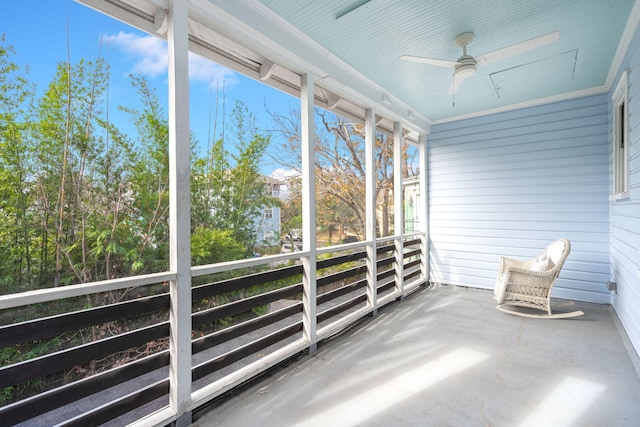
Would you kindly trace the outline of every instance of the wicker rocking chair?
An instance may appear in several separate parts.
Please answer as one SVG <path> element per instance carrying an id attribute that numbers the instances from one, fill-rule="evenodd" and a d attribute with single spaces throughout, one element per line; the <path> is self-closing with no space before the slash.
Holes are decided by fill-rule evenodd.
<path id="1" fill-rule="evenodd" d="M 500 271 L 495 285 L 494 294 L 497 304 L 497 309 L 506 313 L 525 317 L 542 318 L 566 318 L 579 316 L 585 314 L 581 311 L 552 314 L 550 302 L 552 288 L 571 249 L 570 241 L 561 239 L 550 244 L 538 257 L 525 261 L 519 261 L 504 257 L 501 257 Z M 531 314 L 506 308 L 502 305 L 525 307 L 542 310 L 548 314 Z"/>

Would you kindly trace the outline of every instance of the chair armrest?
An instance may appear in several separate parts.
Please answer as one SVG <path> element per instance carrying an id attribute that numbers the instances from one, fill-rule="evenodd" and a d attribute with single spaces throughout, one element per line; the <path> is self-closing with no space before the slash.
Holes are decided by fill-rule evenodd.
<path id="1" fill-rule="evenodd" d="M 556 265 L 544 271 L 534 271 L 530 269 L 536 260 L 532 259 L 523 261 L 516 260 L 505 257 L 501 257 L 500 274 L 507 274 L 510 272 L 515 272 L 517 273 L 540 277 L 555 276 L 560 268 L 560 266 Z"/>
<path id="2" fill-rule="evenodd" d="M 502 256 L 501 258 L 500 271 L 501 273 L 506 272 L 507 269 L 514 268 L 526 270 L 530 270 L 531 266 L 535 260 L 534 259 L 522 261 L 516 260 Z"/>

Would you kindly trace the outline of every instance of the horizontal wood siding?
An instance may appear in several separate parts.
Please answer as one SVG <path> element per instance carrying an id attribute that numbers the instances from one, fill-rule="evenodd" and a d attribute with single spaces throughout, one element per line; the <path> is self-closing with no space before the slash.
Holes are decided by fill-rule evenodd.
<path id="1" fill-rule="evenodd" d="M 637 353 L 640 354 L 640 73 L 640 31 L 637 31 L 621 68 L 630 70 L 628 77 L 628 98 L 630 141 L 629 150 L 630 190 L 628 199 L 620 201 L 610 201 L 611 276 L 612 280 L 616 280 L 618 291 L 612 294 L 611 301 L 620 320 Z M 612 124 L 609 130 L 610 138 L 610 149 L 612 154 L 612 141 L 613 129 Z M 610 102 L 610 115 L 614 111 Z M 610 186 L 614 176 L 610 174 Z M 613 85 L 613 90 L 617 84 L 617 78 Z"/>
<path id="2" fill-rule="evenodd" d="M 609 303 L 609 294 L 605 285 L 609 278 L 608 133 L 608 95 L 604 94 L 433 126 L 428 142 L 429 217 L 431 246 L 431 264 L 430 279 L 434 282 L 493 289 L 501 255 L 523 260 L 535 256 L 554 240 L 565 237 L 572 242 L 572 250 L 553 291 L 552 296 L 602 303 Z"/>

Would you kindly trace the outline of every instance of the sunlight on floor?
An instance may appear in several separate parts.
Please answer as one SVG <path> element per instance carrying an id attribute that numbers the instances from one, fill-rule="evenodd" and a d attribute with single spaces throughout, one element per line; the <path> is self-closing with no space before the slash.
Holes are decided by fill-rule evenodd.
<path id="1" fill-rule="evenodd" d="M 472 350 L 461 348 L 446 354 L 435 360 L 391 378 L 378 386 L 362 393 L 354 393 L 354 397 L 313 416 L 306 418 L 303 424 L 307 426 L 323 426 L 327 425 L 338 426 L 350 426 L 362 423 L 368 419 L 375 419 L 376 415 L 405 400 L 410 399 L 418 393 L 437 383 L 455 375 L 487 359 L 488 355 Z M 368 408 L 366 412 L 355 412 L 352 408 Z"/>
<path id="2" fill-rule="evenodd" d="M 540 402 L 534 410 L 520 425 L 521 427 L 530 426 L 550 425 L 561 426 L 570 426 L 575 424 L 581 414 L 591 406 L 599 395 L 603 393 L 607 388 L 603 385 L 572 377 L 566 377 L 553 391 Z"/>

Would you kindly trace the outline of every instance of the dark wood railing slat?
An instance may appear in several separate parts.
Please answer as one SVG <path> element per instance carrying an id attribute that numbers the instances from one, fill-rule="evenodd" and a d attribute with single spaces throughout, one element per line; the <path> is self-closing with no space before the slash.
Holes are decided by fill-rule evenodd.
<path id="1" fill-rule="evenodd" d="M 366 273 L 366 265 L 356 267 L 319 277 L 316 280 L 316 284 L 317 288 L 320 288 L 330 284 Z"/>
<path id="2" fill-rule="evenodd" d="M 19 401 L 0 408 L 0 418 L 8 420 L 10 425 L 22 422 L 96 393 L 169 365 L 169 351 L 166 350 L 95 375 L 42 393 Z"/>
<path id="3" fill-rule="evenodd" d="M 376 253 L 379 254 L 388 252 L 396 250 L 395 249 L 395 244 L 387 244 L 389 245 L 380 246 L 376 248 Z"/>
<path id="4" fill-rule="evenodd" d="M 205 324 L 211 323 L 224 318 L 247 312 L 254 308 L 294 296 L 302 292 L 302 284 L 297 284 L 261 294 L 251 297 L 232 302 L 199 312 L 192 314 L 192 327 L 195 328 Z"/>
<path id="5" fill-rule="evenodd" d="M 285 308 L 241 323 L 212 333 L 201 338 L 197 339 L 192 342 L 192 350 L 193 354 L 206 350 L 220 344 L 257 330 L 261 328 L 285 319 L 303 311 L 302 302 L 297 302 L 294 304 Z"/>
<path id="6" fill-rule="evenodd" d="M 366 251 L 360 251 L 342 255 L 336 256 L 329 258 L 318 260 L 316 264 L 316 269 L 321 270 L 330 267 L 360 260 L 366 258 Z"/>
<path id="7" fill-rule="evenodd" d="M 405 264 L 404 267 L 406 269 L 408 269 L 417 266 L 421 264 L 421 260 L 420 259 L 416 259 L 418 260 L 415 260 Z"/>
<path id="8" fill-rule="evenodd" d="M 169 322 L 158 324 L 78 346 L 0 368 L 0 389 L 14 385 L 33 379 L 53 374 L 93 360 L 131 348 L 136 347 L 157 339 L 167 337 L 169 333 Z"/>
<path id="9" fill-rule="evenodd" d="M 0 327 L 0 348 L 22 343 L 56 336 L 66 332 L 78 330 L 80 325 L 84 328 L 117 320 L 129 318 L 164 310 L 169 308 L 169 294 L 162 294 L 154 296 L 142 298 L 95 308 L 22 322 Z"/>
<path id="10" fill-rule="evenodd" d="M 285 339 L 297 333 L 302 331 L 302 320 L 295 323 L 235 349 L 212 359 L 192 368 L 192 381 L 196 381 L 225 367 L 259 351 Z"/>
<path id="11" fill-rule="evenodd" d="M 230 292 L 248 288 L 282 279 L 291 277 L 302 274 L 303 270 L 301 265 L 295 265 L 282 268 L 260 272 L 253 274 L 225 280 L 220 281 L 209 284 L 192 287 L 192 296 L 193 300 L 198 300 Z"/>
<path id="12" fill-rule="evenodd" d="M 352 292 L 365 287 L 367 283 L 367 279 L 363 279 L 358 281 L 330 291 L 321 294 L 317 296 L 317 305 L 324 304 L 339 297 L 346 295 Z"/>
<path id="13" fill-rule="evenodd" d="M 383 267 L 394 263 L 395 261 L 395 256 L 390 257 L 384 258 L 377 260 L 376 264 L 377 268 Z"/>
<path id="14" fill-rule="evenodd" d="M 166 396 L 168 405 L 169 380 L 165 379 L 157 382 L 133 393 L 127 395 L 59 424 L 58 426 L 76 427 L 95 426 L 101 425 L 156 399 Z"/>
<path id="15" fill-rule="evenodd" d="M 404 247 L 406 247 L 416 245 L 421 243 L 421 241 L 419 238 L 415 238 L 417 239 L 414 239 L 406 241 L 403 243 Z"/>
<path id="16" fill-rule="evenodd" d="M 415 270 L 417 271 L 414 271 L 405 275 L 404 278 L 404 280 L 407 280 L 416 276 L 419 276 L 421 274 L 420 270 Z"/>
<path id="17" fill-rule="evenodd" d="M 361 294 L 350 299 L 342 303 L 321 312 L 317 314 L 317 319 L 318 323 L 322 322 L 343 312 L 362 303 L 366 302 L 367 298 L 367 294 Z"/>

